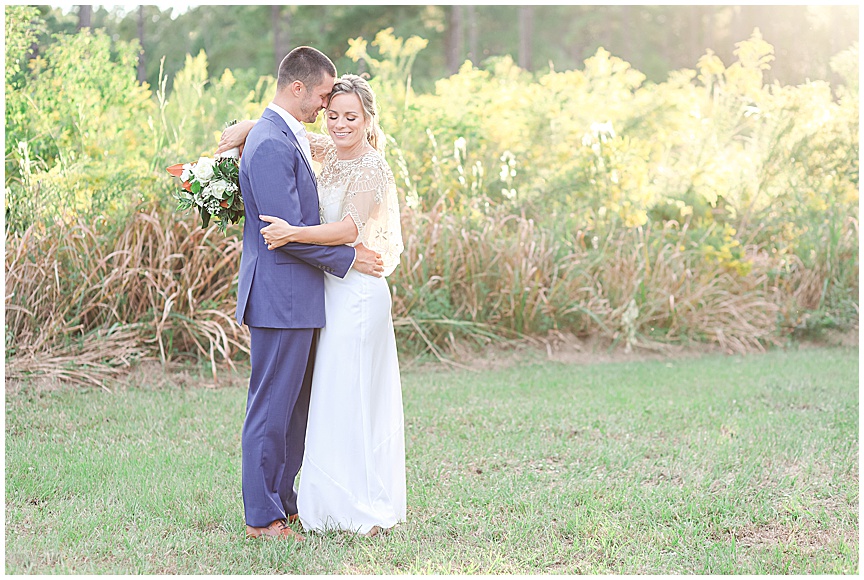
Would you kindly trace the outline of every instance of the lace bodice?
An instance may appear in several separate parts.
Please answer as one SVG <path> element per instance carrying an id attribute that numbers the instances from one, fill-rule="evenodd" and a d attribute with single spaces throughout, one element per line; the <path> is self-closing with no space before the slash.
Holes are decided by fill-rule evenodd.
<path id="1" fill-rule="evenodd" d="M 360 243 L 382 255 L 385 277 L 394 271 L 404 248 L 403 244 L 395 180 L 390 168 L 381 154 L 372 150 L 352 160 L 341 160 L 337 158 L 336 149 L 329 137 L 318 134 L 308 133 L 313 159 L 323 165 L 318 181 L 319 203 L 322 223 L 332 223 L 341 220 L 350 215 L 358 230 L 358 238 L 352 245 Z"/>

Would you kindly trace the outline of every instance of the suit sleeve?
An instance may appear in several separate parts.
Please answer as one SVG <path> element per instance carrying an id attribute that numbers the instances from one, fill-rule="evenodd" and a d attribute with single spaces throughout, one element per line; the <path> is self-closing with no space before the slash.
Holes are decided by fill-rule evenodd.
<path id="1" fill-rule="evenodd" d="M 279 217 L 296 226 L 317 225 L 304 223 L 300 209 L 300 200 L 295 178 L 296 160 L 295 156 L 288 154 L 283 147 L 269 147 L 263 142 L 253 157 L 249 178 L 253 188 L 259 211 L 263 215 L 269 215 Z M 353 265 L 355 254 L 354 248 L 343 245 L 337 246 L 326 246 L 296 243 L 290 243 L 272 251 L 281 251 L 335 276 L 343 278 Z M 268 225 L 257 217 L 247 215 L 246 220 L 253 219 L 257 221 L 260 229 Z"/>

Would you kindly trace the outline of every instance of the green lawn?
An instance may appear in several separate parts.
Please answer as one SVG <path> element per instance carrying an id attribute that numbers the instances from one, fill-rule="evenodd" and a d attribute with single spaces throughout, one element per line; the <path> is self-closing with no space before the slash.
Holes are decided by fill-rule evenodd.
<path id="1" fill-rule="evenodd" d="M 858 350 L 834 348 L 769 353 L 764 355 L 578 365 L 543 362 L 490 371 L 413 370 L 404 373 L 408 487 L 408 523 L 372 539 L 345 535 L 308 536 L 305 543 L 245 541 L 240 486 L 240 432 L 246 400 L 242 376 L 228 387 L 209 389 L 188 381 L 138 375 L 116 393 L 71 388 L 47 393 L 31 388 L 6 395 L 5 495 L 6 573 L 218 574 L 315 573 L 475 574 L 855 573 L 859 571 Z"/>

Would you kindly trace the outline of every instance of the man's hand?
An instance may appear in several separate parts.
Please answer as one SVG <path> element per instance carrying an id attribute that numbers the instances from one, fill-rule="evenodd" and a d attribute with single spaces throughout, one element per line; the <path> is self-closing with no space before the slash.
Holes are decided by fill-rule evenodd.
<path id="1" fill-rule="evenodd" d="M 372 250 L 367 248 L 362 243 L 355 246 L 356 256 L 354 263 L 352 267 L 362 273 L 377 277 L 382 277 L 383 273 L 383 261 L 380 255 Z"/>

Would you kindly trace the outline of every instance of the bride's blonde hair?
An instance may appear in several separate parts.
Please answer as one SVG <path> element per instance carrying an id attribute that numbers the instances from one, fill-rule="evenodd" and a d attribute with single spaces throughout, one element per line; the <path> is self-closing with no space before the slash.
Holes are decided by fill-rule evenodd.
<path id="1" fill-rule="evenodd" d="M 378 112 L 376 98 L 368 82 L 360 76 L 351 74 L 345 74 L 336 81 L 329 97 L 330 101 L 335 95 L 350 93 L 358 96 L 364 111 L 364 117 L 369 123 L 367 130 L 367 140 L 377 151 L 383 153 L 385 146 L 385 136 L 378 123 Z"/>

